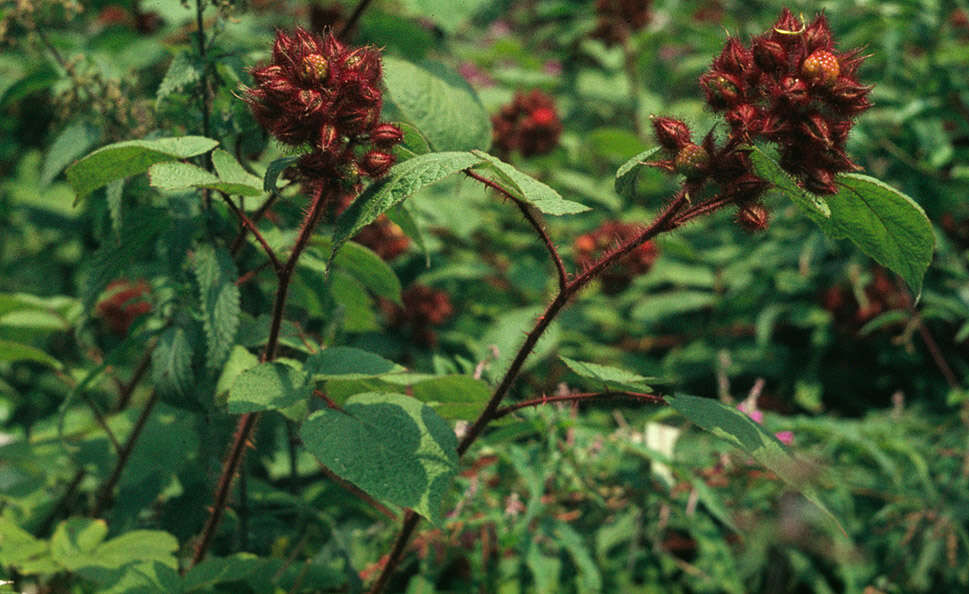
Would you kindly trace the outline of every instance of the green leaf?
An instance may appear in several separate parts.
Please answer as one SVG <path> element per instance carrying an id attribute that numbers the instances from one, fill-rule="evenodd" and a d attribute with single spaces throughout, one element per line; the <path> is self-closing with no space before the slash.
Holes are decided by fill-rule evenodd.
<path id="1" fill-rule="evenodd" d="M 215 392 L 216 398 L 221 398 L 223 394 L 227 393 L 237 379 L 242 373 L 259 365 L 259 358 L 243 346 L 236 345 L 232 349 L 226 362 L 218 378 Z"/>
<path id="2" fill-rule="evenodd" d="M 503 187 L 507 192 L 516 198 L 531 205 L 541 212 L 551 215 L 562 215 L 580 213 L 591 209 L 582 204 L 564 199 L 557 191 L 495 157 L 481 151 L 476 150 L 471 152 L 489 163 L 489 167 L 498 173 L 498 179 L 491 180 Z"/>
<path id="3" fill-rule="evenodd" d="M 0 338 L 0 361 L 32 361 L 50 366 L 54 369 L 59 370 L 63 368 L 63 364 L 52 356 L 35 347 L 18 343 Z"/>
<path id="4" fill-rule="evenodd" d="M 391 373 L 398 373 L 403 371 L 402 367 L 393 362 L 373 353 L 357 348 L 342 346 L 333 346 L 308 357 L 304 368 L 316 379 L 335 379 L 350 380 L 377 377 Z"/>
<path id="5" fill-rule="evenodd" d="M 405 159 L 432 152 L 434 152 L 427 140 L 415 126 L 406 122 L 396 122 L 395 124 L 401 129 L 403 136 L 401 143 L 394 147 L 395 152 L 399 150 L 404 153 Z"/>
<path id="6" fill-rule="evenodd" d="M 40 186 L 47 187 L 63 169 L 91 148 L 97 141 L 100 136 L 100 131 L 93 125 L 85 121 L 78 121 L 67 127 L 55 138 L 47 152 L 40 175 Z"/>
<path id="7" fill-rule="evenodd" d="M 453 151 L 477 149 L 487 149 L 490 145 L 492 132 L 490 118 L 474 91 L 464 78 L 440 64 L 427 62 L 421 66 L 387 55 L 383 60 L 383 78 L 389 97 L 404 119 L 418 128 L 435 151 Z"/>
<path id="8" fill-rule="evenodd" d="M 717 294 L 710 292 L 687 290 L 679 290 L 650 295 L 638 300 L 629 315 L 632 320 L 643 323 L 652 323 L 675 316 L 715 306 L 717 302 Z"/>
<path id="9" fill-rule="evenodd" d="M 632 387 L 637 390 L 650 390 L 645 383 L 649 379 L 639 375 L 620 368 L 593 363 L 574 360 L 561 355 L 558 357 L 574 372 L 582 377 L 595 380 L 606 386 Z"/>
<path id="10" fill-rule="evenodd" d="M 846 237 L 879 263 L 900 275 L 916 295 L 920 295 L 924 275 L 932 260 L 935 244 L 935 239 L 931 223 L 921 207 L 910 197 L 874 178 L 858 174 L 841 174 L 834 179 L 840 191 L 827 199 L 831 210 L 831 218 L 820 226 L 833 238 Z"/>
<path id="11" fill-rule="evenodd" d="M 368 393 L 351 396 L 342 411 L 329 409 L 316 412 L 305 421 L 299 433 L 308 450 L 333 472 L 356 485 L 379 500 L 395 505 L 412 509 L 439 526 L 442 521 L 442 503 L 457 469 L 457 440 L 449 425 L 428 406 L 402 394 L 384 393 Z"/>
<path id="12" fill-rule="evenodd" d="M 199 286 L 199 296 L 202 307 L 202 316 L 207 342 L 207 354 L 208 368 L 221 368 L 234 342 L 240 323 L 240 291 L 235 282 L 238 277 L 236 266 L 228 250 L 223 247 L 215 248 L 207 244 L 196 250 L 192 263 L 193 270 Z"/>
<path id="13" fill-rule="evenodd" d="M 221 558 L 209 557 L 189 570 L 184 576 L 182 585 L 186 593 L 205 588 L 207 592 L 212 591 L 212 586 L 224 582 L 247 582 L 247 577 L 262 568 L 258 557 L 249 553 L 239 553 L 229 557 Z"/>
<path id="14" fill-rule="evenodd" d="M 233 384 L 230 390 L 227 403 L 229 413 L 238 414 L 269 410 L 283 409 L 308 399 L 312 391 L 312 387 L 308 382 L 307 372 L 279 361 L 274 361 L 260 364 L 242 373 Z"/>
<path id="15" fill-rule="evenodd" d="M 629 159 L 617 170 L 615 178 L 614 187 L 617 194 L 627 199 L 634 198 L 636 194 L 636 182 L 639 173 L 645 162 L 652 158 L 655 154 L 662 150 L 662 147 L 655 147 L 646 150 Z"/>
<path id="16" fill-rule="evenodd" d="M 386 212 L 386 216 L 393 222 L 399 226 L 405 234 L 414 241 L 424 254 L 426 263 L 429 268 L 430 264 L 430 252 L 424 236 L 423 232 L 410 208 L 410 203 L 404 202 Z"/>
<path id="17" fill-rule="evenodd" d="M 263 194 L 262 183 L 258 177 L 246 171 L 233 155 L 222 149 L 215 149 L 212 153 L 212 163 L 219 178 L 226 188 L 222 190 L 229 194 L 249 196 L 258 196 Z"/>
<path id="18" fill-rule="evenodd" d="M 172 327 L 165 330 L 160 336 L 156 347 L 152 355 L 152 375 L 155 388 L 164 399 L 174 401 L 184 401 L 190 397 L 194 381 L 194 376 L 191 365 L 192 355 L 192 346 L 188 339 L 184 330 L 178 327 Z"/>
<path id="19" fill-rule="evenodd" d="M 123 141 L 103 147 L 89 154 L 69 167 L 66 172 L 68 181 L 77 195 L 77 200 L 83 199 L 94 190 L 110 182 L 145 172 L 155 163 L 188 158 L 206 153 L 218 145 L 218 141 L 200 136 L 183 136 L 148 140 Z"/>
<path id="20" fill-rule="evenodd" d="M 397 303 L 401 303 L 401 284 L 396 274 L 390 266 L 369 248 L 354 242 L 347 242 L 334 259 L 333 266 L 349 273 L 367 288 L 377 295 L 391 300 Z M 308 250 L 300 259 L 299 264 L 308 268 L 322 273 L 326 273 L 326 264 Z M 329 252 L 330 243 L 327 238 L 318 236 L 310 240 L 314 245 L 318 246 L 325 252 Z"/>
<path id="21" fill-rule="evenodd" d="M 197 62 L 196 53 L 188 51 L 181 51 L 174 56 L 158 88 L 156 96 L 156 110 L 165 98 L 189 85 L 194 84 L 201 80 L 202 68 Z"/>
<path id="22" fill-rule="evenodd" d="M 95 560 L 87 566 L 108 569 L 118 569 L 132 562 L 140 562 L 157 561 L 172 569 L 178 568 L 174 554 L 178 549 L 178 542 L 176 538 L 167 532 L 156 530 L 132 530 L 99 545 L 94 553 Z"/>
<path id="23" fill-rule="evenodd" d="M 287 156 L 276 159 L 269 164 L 265 173 L 263 183 L 263 190 L 266 192 L 277 192 L 277 187 L 276 183 L 279 176 L 283 171 L 301 158 L 301 155 L 294 155 L 292 156 Z"/>
<path id="24" fill-rule="evenodd" d="M 74 571 L 96 562 L 95 552 L 108 533 L 107 525 L 104 520 L 75 517 L 60 522 L 55 529 L 51 539 L 50 549 L 53 560 L 70 571 Z"/>
<path id="25" fill-rule="evenodd" d="M 491 397 L 492 391 L 490 386 L 485 382 L 466 375 L 448 375 L 414 383 L 411 388 L 414 398 L 433 407 L 437 413 L 446 419 L 451 420 L 457 419 L 474 420 L 484 408 Z"/>
<path id="26" fill-rule="evenodd" d="M 805 190 L 799 186 L 793 177 L 781 168 L 779 164 L 761 148 L 755 146 L 750 153 L 750 158 L 756 174 L 767 181 L 773 184 L 775 188 L 787 196 L 811 218 L 819 223 L 831 216 L 831 210 L 828 202 L 823 198 Z"/>
<path id="27" fill-rule="evenodd" d="M 823 503 L 814 486 L 810 484 L 810 465 L 794 457 L 780 441 L 738 409 L 727 406 L 713 399 L 684 395 L 666 397 L 670 405 L 688 419 L 723 440 L 739 448 L 770 470 L 813 503 L 844 533 L 844 529 Z"/>
<path id="28" fill-rule="evenodd" d="M 386 176 L 370 184 L 337 219 L 330 261 L 346 241 L 379 216 L 421 189 L 459 171 L 473 166 L 481 162 L 481 158 L 467 152 L 446 152 L 420 155 L 392 167 Z"/>

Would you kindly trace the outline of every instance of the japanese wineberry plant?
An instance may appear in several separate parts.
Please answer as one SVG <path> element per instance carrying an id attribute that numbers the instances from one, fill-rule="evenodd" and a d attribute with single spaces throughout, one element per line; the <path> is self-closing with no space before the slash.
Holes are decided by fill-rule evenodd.
<path id="1" fill-rule="evenodd" d="M 848 13 L 730 15 L 722 2 L 705 2 L 691 14 L 653 2 L 387 3 L 192 2 L 80 5 L 27 2 L 0 13 L 0 38 L 29 68 L 3 56 L 0 67 L 18 75 L 0 87 L 0 107 L 8 111 L 0 214 L 12 222 L 0 250 L 0 391 L 0 590 L 47 592 L 492 591 L 793 591 L 809 583 L 819 591 L 896 592 L 969 586 L 965 482 L 969 306 L 964 294 L 966 234 L 942 197 L 965 172 L 969 90 L 955 73 L 908 110 L 953 105 L 903 136 L 908 120 L 878 110 L 904 94 L 866 73 L 893 72 L 873 31 Z M 921 395 L 944 409 L 944 434 L 905 407 Z M 966 39 L 950 17 L 954 48 L 929 50 L 941 69 Z M 920 560 L 881 564 L 892 550 L 918 541 Z M 949 216 L 944 235 L 925 213 Z M 898 175 L 899 159 L 925 177 Z M 851 463 L 866 469 L 839 483 Z M 911 463 L 922 485 L 905 481 Z"/>

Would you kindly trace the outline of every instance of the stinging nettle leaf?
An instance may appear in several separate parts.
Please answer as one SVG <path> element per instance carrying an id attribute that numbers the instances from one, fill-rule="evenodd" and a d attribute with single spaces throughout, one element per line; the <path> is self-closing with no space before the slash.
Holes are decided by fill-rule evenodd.
<path id="1" fill-rule="evenodd" d="M 625 198 L 631 198 L 635 197 L 636 182 L 640 171 L 646 162 L 662 149 L 662 147 L 655 147 L 646 150 L 638 154 L 631 158 L 618 168 L 615 178 L 614 186 L 616 193 Z"/>
<path id="2" fill-rule="evenodd" d="M 77 195 L 78 202 L 96 189 L 112 181 L 143 173 L 156 163 L 188 158 L 206 153 L 218 145 L 218 141 L 200 136 L 183 136 L 148 140 L 125 141 L 105 146 L 89 154 L 69 167 L 66 172 L 68 181 Z"/>
<path id="3" fill-rule="evenodd" d="M 300 436 L 308 450 L 322 463 L 338 475 L 356 485 L 377 499 L 396 506 L 410 508 L 437 525 L 443 521 L 442 504 L 457 469 L 457 440 L 450 426 L 428 406 L 408 396 L 392 393 L 367 393 L 351 396 L 342 410 L 327 409 L 316 412 L 303 423 Z"/>
<path id="4" fill-rule="evenodd" d="M 221 368 L 233 345 L 240 323 L 240 289 L 235 283 L 238 274 L 234 261 L 228 251 L 222 247 L 215 248 L 210 245 L 202 245 L 195 253 L 192 264 L 194 273 L 198 282 L 203 321 L 207 342 L 207 354 L 208 368 Z"/>
<path id="5" fill-rule="evenodd" d="M 256 176 L 246 171 L 233 155 L 222 149 L 218 148 L 212 152 L 212 163 L 217 174 L 222 183 L 228 187 L 225 193 L 252 196 L 262 195 L 262 181 Z"/>
<path id="6" fill-rule="evenodd" d="M 386 176 L 370 184 L 337 219 L 330 259 L 330 264 L 344 243 L 377 217 L 423 188 L 455 173 L 478 164 L 483 160 L 470 152 L 442 152 L 417 156 L 392 167 Z"/>
<path id="7" fill-rule="evenodd" d="M 668 403 L 689 420 L 723 440 L 739 448 L 770 470 L 816 505 L 833 524 L 844 534 L 844 529 L 822 501 L 811 481 L 812 466 L 793 456 L 777 438 L 769 433 L 740 410 L 725 405 L 713 399 L 685 395 L 667 396 Z"/>
<path id="8" fill-rule="evenodd" d="M 202 69 L 196 61 L 194 52 L 180 51 L 171 61 L 165 75 L 158 88 L 156 96 L 156 109 L 167 96 L 185 87 L 196 83 L 201 80 Z"/>
<path id="9" fill-rule="evenodd" d="M 383 60 L 383 75 L 388 97 L 405 119 L 419 130 L 435 151 L 453 151 L 477 149 L 486 149 L 490 146 L 492 133 L 490 118 L 474 91 L 464 78 L 439 63 L 426 63 L 420 66 L 388 55 Z"/>
<path id="10" fill-rule="evenodd" d="M 488 162 L 490 168 L 498 173 L 499 179 L 493 181 L 504 188 L 510 194 L 519 200 L 529 204 L 545 214 L 554 215 L 574 214 L 589 211 L 589 207 L 563 198 L 557 191 L 495 157 L 481 151 L 475 150 L 473 154 Z"/>
<path id="11" fill-rule="evenodd" d="M 184 330 L 178 327 L 172 327 L 165 330 L 161 335 L 152 356 L 152 376 L 155 387 L 163 397 L 178 401 L 184 400 L 190 395 L 194 379 L 191 363 L 193 350 Z"/>

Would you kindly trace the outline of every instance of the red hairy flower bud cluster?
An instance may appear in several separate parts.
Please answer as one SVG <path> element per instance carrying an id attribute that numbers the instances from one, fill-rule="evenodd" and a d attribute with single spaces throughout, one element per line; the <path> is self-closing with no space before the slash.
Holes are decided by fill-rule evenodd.
<path id="1" fill-rule="evenodd" d="M 151 303 L 144 298 L 150 293 L 150 286 L 144 280 L 132 281 L 120 279 L 109 283 L 105 291 L 106 295 L 96 306 L 96 312 L 104 321 L 112 333 L 119 336 L 124 336 L 135 319 L 142 315 L 149 313 L 152 309 Z"/>
<path id="2" fill-rule="evenodd" d="M 524 157 L 549 153 L 557 146 L 562 127 L 553 98 L 539 90 L 533 90 L 528 94 L 517 92 L 512 103 L 503 106 L 498 113 L 492 116 L 494 147 L 505 156 L 513 150 L 519 150 Z"/>
<path id="3" fill-rule="evenodd" d="M 642 29 L 649 23 L 652 17 L 650 10 L 651 4 L 650 0 L 597 0 L 596 6 L 597 24 L 591 35 L 595 38 L 602 40 L 608 46 L 624 42 L 631 33 Z"/>
<path id="4" fill-rule="evenodd" d="M 638 225 L 616 221 L 606 221 L 593 231 L 582 235 L 575 240 L 573 248 L 575 260 L 580 267 L 586 268 L 592 265 L 611 249 L 636 237 L 642 230 Z M 600 276 L 604 293 L 614 294 L 626 288 L 634 277 L 648 272 L 658 256 L 658 248 L 654 242 L 647 241 L 622 258 Z"/>
<path id="5" fill-rule="evenodd" d="M 406 251 L 410 244 L 410 240 L 400 227 L 385 215 L 381 215 L 372 223 L 362 228 L 352 240 L 369 248 L 386 261 L 392 260 Z"/>
<path id="6" fill-rule="evenodd" d="M 277 34 L 270 65 L 251 70 L 255 86 L 246 90 L 245 98 L 258 122 L 281 143 L 300 147 L 309 146 L 313 150 L 298 161 L 297 168 L 301 177 L 333 187 L 357 185 L 361 176 L 376 178 L 384 174 L 395 161 L 391 148 L 402 139 L 401 131 L 393 125 L 379 122 L 382 104 L 380 55 L 374 47 L 349 48 L 330 33 L 321 38 L 299 27 L 291 36 L 281 31 Z"/>
<path id="7" fill-rule="evenodd" d="M 798 179 L 803 187 L 817 194 L 835 194 L 834 176 L 838 173 L 858 169 L 845 153 L 845 142 L 855 117 L 870 107 L 867 96 L 872 87 L 859 84 L 854 74 L 864 58 L 859 51 L 837 52 L 825 17 L 821 14 L 809 25 L 804 24 L 785 9 L 770 31 L 754 39 L 749 49 L 736 38 L 731 38 L 708 72 L 699 78 L 709 105 L 716 111 L 723 113 L 734 138 L 743 141 L 764 140 L 778 144 L 781 166 Z"/>
<path id="8" fill-rule="evenodd" d="M 452 316 L 454 312 L 449 296 L 445 291 L 422 285 L 413 285 L 402 294 L 403 308 L 389 302 L 385 301 L 385 311 L 391 324 L 398 327 L 409 327 L 412 333 L 414 341 L 427 346 L 434 346 L 438 338 L 432 327 L 439 326 Z"/>

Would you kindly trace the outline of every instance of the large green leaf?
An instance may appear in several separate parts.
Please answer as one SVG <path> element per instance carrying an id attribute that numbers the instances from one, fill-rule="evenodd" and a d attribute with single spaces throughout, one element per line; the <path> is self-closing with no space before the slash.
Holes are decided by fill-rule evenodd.
<path id="1" fill-rule="evenodd" d="M 338 218 L 333 238 L 333 245 L 330 260 L 348 239 L 353 236 L 383 213 L 423 188 L 459 171 L 473 166 L 481 162 L 481 158 L 468 152 L 444 152 L 421 155 L 410 159 L 391 168 L 387 175 L 368 186 Z"/>
<path id="2" fill-rule="evenodd" d="M 655 147 L 643 151 L 628 160 L 617 170 L 615 178 L 614 187 L 616 191 L 619 195 L 628 199 L 635 197 L 636 183 L 640 170 L 644 167 L 646 162 L 662 149 L 662 147 Z"/>
<path id="3" fill-rule="evenodd" d="M 450 151 L 480 149 L 488 149 L 491 141 L 491 123 L 487 113 L 473 90 L 464 78 L 440 64 L 429 63 L 419 66 L 403 60 L 388 56 L 383 59 L 384 80 L 390 100 L 406 121 L 416 126 L 428 141 L 435 151 Z"/>
<path id="4" fill-rule="evenodd" d="M 391 361 L 373 353 L 361 349 L 344 346 L 334 346 L 319 352 L 308 358 L 305 365 L 306 370 L 317 379 L 338 379 L 349 380 L 370 378 L 403 371 L 402 367 Z"/>
<path id="5" fill-rule="evenodd" d="M 188 158 L 206 153 L 218 145 L 218 141 L 200 136 L 185 136 L 146 140 L 124 141 L 103 147 L 89 154 L 69 167 L 65 173 L 79 200 L 84 198 L 96 189 L 112 181 L 145 172 L 155 163 Z"/>
<path id="6" fill-rule="evenodd" d="M 425 380 L 413 384 L 411 388 L 413 397 L 433 407 L 437 413 L 446 419 L 452 420 L 457 419 L 474 420 L 484 408 L 491 396 L 492 390 L 486 382 L 466 375 L 448 375 Z"/>
<path id="7" fill-rule="evenodd" d="M 299 434 L 308 450 L 334 472 L 383 502 L 412 509 L 437 525 L 441 525 L 443 500 L 457 469 L 457 440 L 449 425 L 428 406 L 408 396 L 390 393 L 368 393 L 352 396 L 341 411 L 327 409 L 316 412 L 304 422 Z"/>
<path id="8" fill-rule="evenodd" d="M 223 247 L 216 248 L 206 244 L 199 247 L 194 254 L 192 265 L 198 283 L 203 322 L 207 340 L 207 359 L 209 368 L 219 368 L 227 357 L 236 337 L 240 322 L 240 291 L 235 282 L 238 277 L 236 266 L 229 252 Z"/>
<path id="9" fill-rule="evenodd" d="M 531 205 L 545 214 L 556 215 L 574 214 L 591 210 L 587 206 L 565 199 L 554 189 L 524 173 L 497 158 L 482 151 L 476 150 L 471 152 L 488 163 L 488 166 L 498 174 L 498 178 L 492 180 L 516 198 Z"/>
<path id="10" fill-rule="evenodd" d="M 148 173 L 151 185 L 163 190 L 174 191 L 197 188 L 204 188 L 216 190 L 232 195 L 255 196 L 262 195 L 261 182 L 257 177 L 247 174 L 230 155 L 233 162 L 227 162 L 224 158 L 219 161 L 223 166 L 225 172 L 232 177 L 228 180 L 193 164 L 181 162 L 168 162 L 156 163 L 150 167 Z M 216 161 L 215 152 L 212 161 Z M 243 175 L 239 175 L 236 166 Z M 225 151 L 218 151 L 226 155 Z"/>
<path id="11" fill-rule="evenodd" d="M 800 492 L 813 503 L 844 533 L 842 526 L 824 504 L 811 481 L 812 477 L 812 466 L 792 455 L 780 441 L 738 409 L 727 406 L 713 399 L 684 395 L 666 397 L 670 405 L 688 419 L 723 440 L 739 448 L 774 473 L 789 485 Z"/>
<path id="12" fill-rule="evenodd" d="M 920 294 L 924 275 L 931 262 L 935 244 L 935 239 L 931 223 L 920 206 L 908 196 L 876 179 L 861 174 L 843 174 L 836 177 L 839 193 L 827 199 L 832 213 L 830 220 L 820 225 L 830 236 L 837 237 L 846 237 L 876 261 L 900 275 L 916 295 Z"/>
<path id="13" fill-rule="evenodd" d="M 229 391 L 228 400 L 228 411 L 233 414 L 249 413 L 266 410 L 276 410 L 286 408 L 309 398 L 312 388 L 308 381 L 308 375 L 302 370 L 282 362 L 275 361 L 262 363 L 242 373 L 235 381 Z"/>
<path id="14" fill-rule="evenodd" d="M 622 388 L 631 388 L 635 390 L 649 390 L 649 386 L 644 383 L 649 379 L 624 369 L 594 363 L 574 360 L 560 355 L 559 358 L 574 372 L 583 378 L 595 380 L 602 386 L 616 386 Z"/>
<path id="15" fill-rule="evenodd" d="M 401 303 L 401 283 L 392 267 L 370 249 L 360 244 L 351 241 L 346 243 L 333 260 L 333 266 L 346 271 L 376 295 Z M 326 263 L 315 255 L 315 250 L 307 250 L 299 260 L 299 265 L 322 274 L 327 270 Z M 329 253 L 331 244 L 328 238 L 317 236 L 311 240 L 312 244 L 319 247 L 323 253 Z"/>
<path id="16" fill-rule="evenodd" d="M 40 184 L 46 188 L 62 170 L 87 151 L 95 144 L 100 136 L 100 131 L 93 125 L 85 121 L 76 121 L 61 132 L 54 140 L 46 154 L 40 176 Z"/>

